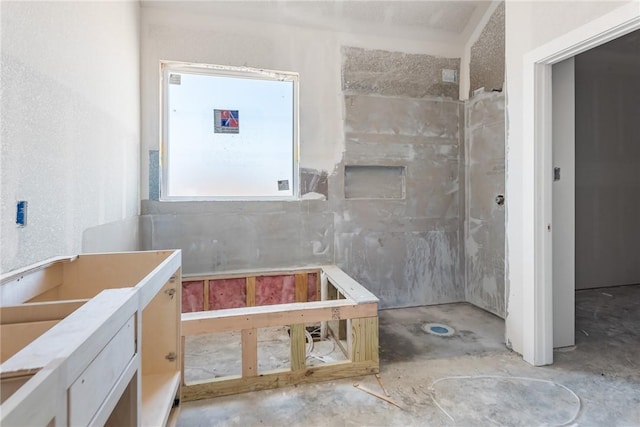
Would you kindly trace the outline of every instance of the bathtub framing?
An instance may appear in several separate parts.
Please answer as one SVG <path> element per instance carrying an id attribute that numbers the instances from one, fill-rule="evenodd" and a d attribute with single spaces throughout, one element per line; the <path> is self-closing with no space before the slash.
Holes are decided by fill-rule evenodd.
<path id="1" fill-rule="evenodd" d="M 185 348 L 184 341 L 187 336 L 222 332 L 241 331 L 242 374 L 186 383 L 182 386 L 182 397 L 184 401 L 196 400 L 251 391 L 269 389 L 298 384 L 330 380 L 379 373 L 378 324 L 378 299 L 335 265 L 329 265 L 312 270 L 308 269 L 271 271 L 257 273 L 243 272 L 193 277 L 185 276 L 183 281 L 204 280 L 206 289 L 208 280 L 232 277 L 245 277 L 248 291 L 256 276 L 296 274 L 296 288 L 304 289 L 298 283 L 306 280 L 307 274 L 317 272 L 320 280 L 320 301 L 304 302 L 182 313 L 182 352 Z M 257 328 L 290 326 L 290 369 L 281 369 L 259 373 L 257 359 Z M 322 335 L 332 334 L 337 340 L 346 339 L 346 348 L 342 348 L 347 360 L 315 366 L 307 366 L 305 348 L 305 324 L 321 323 Z M 184 364 L 181 371 L 184 377 Z"/>

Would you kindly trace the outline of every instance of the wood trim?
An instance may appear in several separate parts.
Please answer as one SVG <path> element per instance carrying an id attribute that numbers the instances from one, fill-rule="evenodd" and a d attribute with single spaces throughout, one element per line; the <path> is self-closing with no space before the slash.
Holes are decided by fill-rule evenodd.
<path id="1" fill-rule="evenodd" d="M 191 401 L 246 392 L 278 388 L 298 384 L 304 384 L 316 382 L 334 380 L 357 376 L 361 376 L 379 373 L 379 364 L 372 361 L 359 362 L 355 363 L 347 361 L 313 367 L 298 371 L 274 371 L 266 373 L 254 378 L 243 378 L 236 376 L 224 377 L 211 380 L 191 383 L 183 387 L 183 401 Z"/>

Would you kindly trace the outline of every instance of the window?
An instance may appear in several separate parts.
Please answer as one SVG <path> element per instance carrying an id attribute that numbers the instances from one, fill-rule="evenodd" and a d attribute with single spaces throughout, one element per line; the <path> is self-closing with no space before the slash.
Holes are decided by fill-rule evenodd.
<path id="1" fill-rule="evenodd" d="M 294 73 L 205 65 L 162 63 L 163 85 L 163 128 L 161 194 L 161 200 L 237 200 L 292 199 L 298 196 L 298 152 L 297 109 L 298 75 Z"/>

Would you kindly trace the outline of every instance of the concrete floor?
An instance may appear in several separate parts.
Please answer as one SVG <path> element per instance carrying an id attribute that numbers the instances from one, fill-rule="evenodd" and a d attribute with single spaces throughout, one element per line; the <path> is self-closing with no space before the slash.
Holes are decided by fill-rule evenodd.
<path id="1" fill-rule="evenodd" d="M 468 304 L 457 304 L 382 311 L 380 315 L 381 377 L 392 398 L 401 405 L 400 409 L 354 388 L 356 382 L 376 391 L 380 390 L 374 376 L 356 378 L 184 403 L 177 426 L 280 426 L 284 424 L 306 426 L 438 426 L 446 425 L 501 426 L 568 425 L 593 426 L 640 426 L 640 285 L 576 292 L 576 347 L 555 351 L 555 365 L 536 368 L 525 363 L 520 356 L 506 349 L 503 342 L 504 321 Z M 453 337 L 439 337 L 425 333 L 420 327 L 426 322 L 443 323 L 457 329 Z"/>

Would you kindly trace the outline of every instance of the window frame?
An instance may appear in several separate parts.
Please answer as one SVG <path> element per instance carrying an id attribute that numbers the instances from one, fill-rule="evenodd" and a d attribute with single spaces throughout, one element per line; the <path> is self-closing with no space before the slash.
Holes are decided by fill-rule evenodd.
<path id="1" fill-rule="evenodd" d="M 230 66 L 162 60 L 159 67 L 160 75 L 159 89 L 160 93 L 160 112 L 159 117 L 160 131 L 159 201 L 291 201 L 300 200 L 299 133 L 299 74 L 295 72 L 270 70 L 247 67 Z M 293 146 L 292 173 L 292 194 L 283 196 L 168 196 L 169 163 L 168 118 L 169 108 L 167 96 L 169 81 L 168 75 L 172 72 L 183 72 L 202 75 L 239 78 L 245 78 L 254 80 L 289 81 L 293 83 L 293 117 L 292 142 Z"/>

